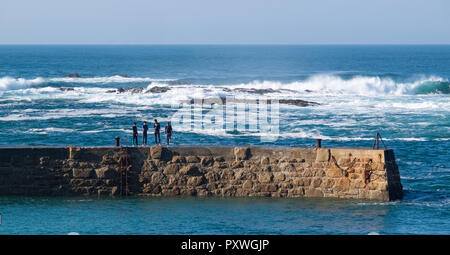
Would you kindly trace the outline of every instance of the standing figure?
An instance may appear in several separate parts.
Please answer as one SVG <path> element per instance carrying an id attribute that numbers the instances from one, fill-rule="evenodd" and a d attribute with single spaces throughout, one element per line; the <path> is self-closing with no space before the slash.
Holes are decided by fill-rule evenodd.
<path id="1" fill-rule="evenodd" d="M 170 123 L 171 122 L 167 122 L 165 128 L 165 132 L 167 140 L 167 144 L 168 146 L 171 140 L 172 131 L 172 127 Z"/>
<path id="2" fill-rule="evenodd" d="M 154 121 L 155 122 L 154 125 L 155 143 L 156 144 L 160 144 L 160 125 L 156 118 Z"/>
<path id="3" fill-rule="evenodd" d="M 132 130 L 133 128 L 133 145 L 134 145 L 138 146 L 138 134 L 136 122 L 135 121 Z"/>
<path id="4" fill-rule="evenodd" d="M 148 126 L 146 121 L 144 121 L 143 124 L 143 145 L 147 145 L 147 136 Z"/>

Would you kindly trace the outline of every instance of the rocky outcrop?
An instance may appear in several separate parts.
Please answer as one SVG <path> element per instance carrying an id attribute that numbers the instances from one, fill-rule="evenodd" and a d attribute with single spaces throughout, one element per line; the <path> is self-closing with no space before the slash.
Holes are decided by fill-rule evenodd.
<path id="1" fill-rule="evenodd" d="M 72 73 L 67 75 L 64 77 L 74 78 L 78 78 L 81 76 L 77 73 Z"/>
<path id="2" fill-rule="evenodd" d="M 84 147 L 52 148 L 47 147 L 31 148 L 0 148 L 0 195 L 94 195 L 109 196 L 132 195 L 155 196 L 201 196 L 246 197 L 256 196 L 273 197 L 324 197 L 370 199 L 384 201 L 402 199 L 402 189 L 399 173 L 392 150 L 313 148 L 241 147 L 170 147 L 155 146 L 138 148 L 112 147 Z"/>
<path id="3" fill-rule="evenodd" d="M 163 86 L 154 86 L 152 87 L 145 92 L 146 93 L 164 93 L 170 90 L 170 88 L 166 86 L 165 87 Z"/>
<path id="4" fill-rule="evenodd" d="M 228 103 L 233 104 L 233 103 L 256 104 L 257 102 L 261 102 L 263 100 L 255 99 L 242 99 L 234 98 L 232 99 L 224 97 L 217 97 L 215 98 L 208 98 L 184 100 L 180 102 L 182 103 L 189 104 L 194 104 L 213 105 L 215 104 L 220 105 L 224 105 Z M 277 102 L 281 104 L 293 105 L 301 107 L 320 105 L 319 103 L 307 101 L 299 99 L 277 99 L 276 98 Z M 271 104 L 272 100 L 276 100 L 272 99 L 268 98 L 269 99 L 264 99 L 264 103 Z"/>

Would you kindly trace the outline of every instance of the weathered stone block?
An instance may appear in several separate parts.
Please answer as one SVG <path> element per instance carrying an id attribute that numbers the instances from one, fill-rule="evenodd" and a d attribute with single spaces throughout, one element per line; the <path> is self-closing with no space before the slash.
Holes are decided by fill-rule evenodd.
<path id="1" fill-rule="evenodd" d="M 274 173 L 274 176 L 273 181 L 276 182 L 280 182 L 284 181 L 286 177 L 285 178 L 285 174 L 279 172 L 275 172 L 277 173 Z"/>
<path id="2" fill-rule="evenodd" d="M 234 161 L 231 166 L 231 168 L 242 168 L 243 166 L 243 165 L 242 161 Z"/>
<path id="3" fill-rule="evenodd" d="M 185 175 L 196 175 L 200 174 L 198 167 L 194 165 L 187 165 L 183 167 L 179 170 L 179 172 L 180 174 Z"/>
<path id="4" fill-rule="evenodd" d="M 178 188 L 174 188 L 172 189 L 162 189 L 161 192 L 162 195 L 165 196 L 171 197 L 180 195 L 180 189 Z"/>
<path id="5" fill-rule="evenodd" d="M 144 164 L 143 164 L 141 169 L 144 171 L 157 171 L 158 169 L 158 167 L 156 165 L 154 161 L 150 160 L 148 160 L 144 161 Z"/>
<path id="6" fill-rule="evenodd" d="M 199 163 L 200 161 L 199 157 L 195 156 L 187 156 L 186 158 L 186 162 L 189 163 Z"/>
<path id="7" fill-rule="evenodd" d="M 245 160 L 249 159 L 251 155 L 250 154 L 250 148 L 248 147 L 235 147 L 234 150 L 235 160 Z"/>
<path id="8" fill-rule="evenodd" d="M 111 179 L 116 177 L 117 176 L 117 172 L 113 169 L 109 167 L 103 167 L 95 170 L 97 178 L 104 179 Z"/>
<path id="9" fill-rule="evenodd" d="M 203 156 L 201 157 L 200 158 L 200 162 L 202 166 L 211 166 L 214 164 L 214 160 L 213 157 L 207 156 Z"/>
<path id="10" fill-rule="evenodd" d="M 186 163 L 186 158 L 182 156 L 173 156 L 172 159 L 172 163 Z"/>
<path id="11" fill-rule="evenodd" d="M 273 192 L 277 191 L 277 185 L 275 184 L 261 184 L 261 189 L 260 187 L 261 192 Z"/>
<path id="12" fill-rule="evenodd" d="M 164 178 L 165 180 L 165 175 L 160 172 L 154 172 L 151 177 L 151 183 L 154 184 L 159 184 L 163 183 Z"/>
<path id="13" fill-rule="evenodd" d="M 222 171 L 221 178 L 221 179 L 226 180 L 233 180 L 234 178 L 234 171 L 230 169 L 225 169 Z"/>
<path id="14" fill-rule="evenodd" d="M 192 176 L 194 177 L 189 177 L 187 183 L 187 185 L 192 186 L 198 186 L 202 184 L 203 184 L 204 180 L 202 176 Z"/>
<path id="15" fill-rule="evenodd" d="M 305 190 L 305 196 L 310 197 L 322 197 L 324 196 L 323 192 L 319 189 L 314 188 L 310 188 Z"/>
<path id="16" fill-rule="evenodd" d="M 244 180 L 243 186 L 242 184 L 243 189 L 252 189 L 253 185 L 253 182 L 250 180 L 246 180 L 245 182 Z"/>
<path id="17" fill-rule="evenodd" d="M 179 165 L 177 164 L 168 164 L 163 171 L 164 174 L 167 175 L 171 174 L 175 174 L 177 173 L 179 169 Z"/>
<path id="18" fill-rule="evenodd" d="M 73 176 L 75 178 L 88 178 L 93 177 L 94 173 L 94 170 L 89 168 L 77 168 L 72 170 Z"/>
<path id="19" fill-rule="evenodd" d="M 211 172 L 204 173 L 206 174 L 204 175 L 206 180 L 209 182 L 215 182 L 219 180 L 219 175 L 216 173 L 211 171 Z"/>
<path id="20" fill-rule="evenodd" d="M 326 176 L 329 177 L 333 178 L 344 177 L 344 175 L 341 169 L 340 169 L 336 167 L 333 166 L 331 167 L 330 168 L 326 170 Z"/>
<path id="21" fill-rule="evenodd" d="M 227 168 L 228 166 L 227 162 L 223 162 L 215 161 L 213 165 L 214 168 L 219 169 Z"/>
<path id="22" fill-rule="evenodd" d="M 319 148 L 321 149 L 317 149 L 316 160 L 314 161 L 319 162 L 328 162 L 330 159 L 331 154 L 329 149 Z"/>
<path id="23" fill-rule="evenodd" d="M 150 149 L 150 154 L 152 159 L 162 159 L 163 153 L 163 147 L 159 145 L 155 145 L 157 146 L 151 146 Z"/>
<path id="24" fill-rule="evenodd" d="M 259 182 L 264 183 L 270 183 L 273 179 L 273 174 L 271 173 L 261 173 L 259 177 L 258 178 Z"/>
<path id="25" fill-rule="evenodd" d="M 180 195 L 183 196 L 195 196 L 197 193 L 195 188 L 189 187 L 191 188 L 188 188 L 180 189 Z"/>

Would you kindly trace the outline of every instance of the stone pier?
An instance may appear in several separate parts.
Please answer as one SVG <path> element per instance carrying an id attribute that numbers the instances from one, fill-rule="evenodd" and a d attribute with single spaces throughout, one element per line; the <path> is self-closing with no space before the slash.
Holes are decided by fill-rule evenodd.
<path id="1" fill-rule="evenodd" d="M 153 147 L 0 147 L 0 195 L 24 195 L 28 196 L 43 195 L 60 196 L 69 195 L 130 196 L 134 195 L 147 196 L 209 196 L 232 197 L 322 197 L 367 199 L 385 201 L 402 199 L 402 189 L 398 168 L 392 150 L 379 150 L 355 148 L 308 148 L 286 147 L 170 147 L 153 146 Z"/>

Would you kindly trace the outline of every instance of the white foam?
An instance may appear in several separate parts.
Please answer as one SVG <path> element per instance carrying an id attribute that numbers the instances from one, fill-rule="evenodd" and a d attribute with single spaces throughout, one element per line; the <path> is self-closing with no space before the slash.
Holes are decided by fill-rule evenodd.
<path id="1" fill-rule="evenodd" d="M 45 134 L 57 132 L 62 133 L 68 133 L 75 132 L 77 131 L 73 129 L 59 128 L 53 127 L 50 127 L 46 128 L 41 128 L 31 129 L 27 131 L 26 132 L 26 133 L 39 134 Z"/>
<path id="2" fill-rule="evenodd" d="M 53 82 L 77 83 L 89 83 L 87 84 L 94 83 L 125 83 L 142 82 L 165 81 L 171 81 L 174 79 L 158 79 L 147 77 L 126 77 L 118 75 L 114 75 L 116 76 L 102 77 L 91 77 L 87 78 L 79 77 L 69 77 L 53 78 L 49 78 L 48 81 Z"/>
<path id="3" fill-rule="evenodd" d="M 339 94 L 362 95 L 368 96 L 381 95 L 393 95 L 414 94 L 414 89 L 421 84 L 427 82 L 441 82 L 446 81 L 440 77 L 423 77 L 411 82 L 398 83 L 390 78 L 383 78 L 376 76 L 357 76 L 350 79 L 344 79 L 338 76 L 330 75 L 315 75 L 303 81 L 297 81 L 289 83 L 285 83 L 269 81 L 256 81 L 246 84 L 230 85 L 226 87 L 263 89 L 286 90 L 290 90 L 302 92 L 309 91 L 313 93 L 326 94 Z"/>
<path id="4" fill-rule="evenodd" d="M 435 141 L 450 141 L 450 138 L 435 138 L 437 139 L 432 139 Z"/>
<path id="5" fill-rule="evenodd" d="M 191 89 L 195 88 L 210 89 L 216 90 L 226 88 L 234 89 L 238 88 L 251 89 L 266 89 L 281 90 L 280 92 L 270 93 L 268 94 L 290 94 L 287 90 L 297 92 L 304 94 L 308 91 L 315 94 L 325 94 L 332 95 L 341 94 L 370 96 L 381 95 L 395 95 L 414 94 L 414 89 L 423 84 L 429 82 L 447 82 L 444 78 L 434 76 L 428 77 L 421 77 L 409 82 L 396 82 L 390 78 L 386 78 L 375 76 L 358 76 L 348 79 L 333 75 L 314 75 L 305 80 L 286 83 L 274 81 L 254 81 L 249 83 L 233 84 L 229 84 L 222 86 L 217 86 L 209 84 L 172 86 L 170 87 L 186 88 Z M 83 83 L 88 84 L 103 83 L 101 84 L 116 83 L 153 82 L 148 88 L 155 86 L 167 86 L 166 82 L 175 80 L 177 79 L 162 79 L 146 77 L 126 77 L 115 75 L 116 76 L 79 78 L 74 77 L 38 78 L 28 80 L 21 78 L 16 78 L 6 77 L 0 78 L 0 90 L 19 89 L 28 87 L 44 83 Z M 244 92 L 235 92 L 236 95 L 247 94 Z"/>
<path id="6" fill-rule="evenodd" d="M 12 90 L 28 88 L 28 87 L 41 84 L 45 82 L 44 79 L 40 78 L 31 79 L 17 78 L 6 77 L 2 77 L 1 79 L 0 77 L 0 90 Z"/>

